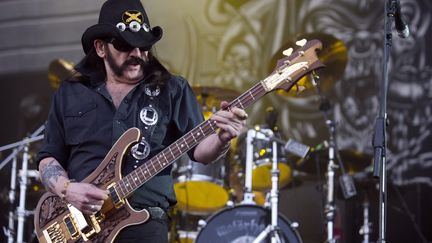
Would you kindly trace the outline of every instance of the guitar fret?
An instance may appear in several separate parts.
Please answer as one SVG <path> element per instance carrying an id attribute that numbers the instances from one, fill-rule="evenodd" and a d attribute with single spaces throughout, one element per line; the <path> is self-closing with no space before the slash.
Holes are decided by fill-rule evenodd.
<path id="1" fill-rule="evenodd" d="M 117 185 L 114 186 L 116 187 L 114 187 L 118 194 L 120 198 L 124 197 L 124 194 L 122 190 L 121 191 L 121 186 L 120 186 L 122 182 L 121 180 Z"/>
<path id="2" fill-rule="evenodd" d="M 143 170 L 140 166 L 138 170 L 141 172 L 143 178 L 144 178 L 145 181 L 146 179 L 146 178 Z"/>
<path id="3" fill-rule="evenodd" d="M 184 144 L 186 145 L 187 149 L 190 149 L 188 144 L 184 136 L 183 138 Z M 183 144 L 182 145 L 183 147 Z"/>
<path id="4" fill-rule="evenodd" d="M 175 144 L 177 148 L 180 152 L 181 155 L 184 151 L 182 151 L 177 142 L 173 143 Z"/>
<path id="5" fill-rule="evenodd" d="M 153 168 L 155 173 L 156 171 L 157 173 L 156 167 L 155 169 L 154 163 L 149 163 Z M 150 160 L 150 162 L 151 162 L 151 161 Z"/>
<path id="6" fill-rule="evenodd" d="M 215 130 L 216 132 L 216 128 L 214 128 L 215 122 L 211 121 L 209 123 L 210 127 L 214 133 Z"/>
<path id="7" fill-rule="evenodd" d="M 171 148 L 171 146 L 169 146 L 168 149 L 169 150 L 173 157 L 173 159 L 176 157 L 172 151 Z"/>
<path id="8" fill-rule="evenodd" d="M 249 93 L 253 100 L 255 100 L 255 98 L 252 92 L 250 90 Z"/>
<path id="9" fill-rule="evenodd" d="M 134 183 L 135 183 L 135 187 L 139 186 L 138 185 L 137 183 L 138 179 L 138 176 L 136 171 L 134 171 L 130 174 L 132 175 L 133 174 L 132 178 Z"/>
<path id="10" fill-rule="evenodd" d="M 127 183 L 125 184 L 127 191 L 130 184 L 129 178 L 127 175 L 125 178 Z"/>
<path id="11" fill-rule="evenodd" d="M 147 164 L 145 165 L 145 169 L 144 173 L 148 175 L 151 175 L 151 173 Z M 146 179 L 147 181 L 147 177 L 146 175 Z"/>
<path id="12" fill-rule="evenodd" d="M 245 109 L 241 101 L 241 100 L 238 99 L 238 103 L 239 103 L 242 109 Z"/>
<path id="13" fill-rule="evenodd" d="M 156 156 L 156 160 L 157 160 L 160 165 L 161 163 L 161 162 L 159 158 L 159 157 Z M 163 164 L 165 165 L 165 161 Z"/>
<path id="14" fill-rule="evenodd" d="M 201 125 L 199 128 L 200 130 L 203 135 L 203 137 L 207 136 L 207 134 L 203 131 Z"/>
<path id="15" fill-rule="evenodd" d="M 195 140 L 195 144 L 197 141 L 194 135 L 193 134 L 193 129 L 190 134 L 193 136 L 191 137 Z"/>

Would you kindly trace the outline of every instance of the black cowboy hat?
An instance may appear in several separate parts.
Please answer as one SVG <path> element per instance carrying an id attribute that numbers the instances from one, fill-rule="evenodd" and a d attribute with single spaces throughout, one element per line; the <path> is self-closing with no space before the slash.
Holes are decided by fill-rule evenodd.
<path id="1" fill-rule="evenodd" d="M 151 28 L 147 15 L 140 1 L 138 0 L 107 0 L 103 5 L 100 11 L 99 19 L 97 24 L 90 27 L 83 33 L 82 40 L 83 49 L 86 54 L 93 48 L 94 39 L 115 38 L 123 41 L 134 47 L 142 48 L 149 50 L 154 43 L 161 39 L 162 35 L 162 28 L 158 26 Z"/>

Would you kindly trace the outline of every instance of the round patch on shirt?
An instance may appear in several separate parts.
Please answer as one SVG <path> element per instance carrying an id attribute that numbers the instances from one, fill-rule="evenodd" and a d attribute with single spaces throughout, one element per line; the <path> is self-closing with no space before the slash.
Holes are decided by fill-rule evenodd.
<path id="1" fill-rule="evenodd" d="M 131 150 L 132 155 L 135 159 L 140 160 L 144 159 L 148 157 L 150 153 L 150 146 L 148 142 L 143 139 L 140 142 L 132 147 Z"/>
<path id="2" fill-rule="evenodd" d="M 155 97 L 159 95 L 160 94 L 160 90 L 159 86 L 155 85 L 148 85 L 148 83 L 145 87 L 145 91 L 146 95 L 153 97 Z"/>
<path id="3" fill-rule="evenodd" d="M 156 124 L 158 120 L 158 114 L 156 110 L 152 107 L 148 106 L 141 109 L 140 114 L 140 118 L 143 123 L 148 126 L 150 126 Z"/>

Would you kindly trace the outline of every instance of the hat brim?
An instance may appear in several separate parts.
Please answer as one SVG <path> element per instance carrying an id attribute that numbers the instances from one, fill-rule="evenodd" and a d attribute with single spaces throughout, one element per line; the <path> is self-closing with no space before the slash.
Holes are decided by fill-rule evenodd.
<path id="1" fill-rule="evenodd" d="M 134 47 L 143 48 L 148 51 L 152 46 L 154 44 L 161 39 L 163 33 L 162 28 L 158 26 L 154 27 L 148 32 L 141 30 L 138 32 L 125 31 L 121 31 L 116 27 L 109 24 L 97 24 L 88 28 L 84 33 L 81 40 L 82 42 L 83 49 L 86 54 L 93 48 L 95 39 L 100 39 L 112 37 L 117 38 L 125 42 Z"/>

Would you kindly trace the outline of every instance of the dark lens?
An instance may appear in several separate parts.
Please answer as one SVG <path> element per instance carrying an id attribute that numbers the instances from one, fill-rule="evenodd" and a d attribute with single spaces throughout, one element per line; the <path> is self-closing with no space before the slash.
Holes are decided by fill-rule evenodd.
<path id="1" fill-rule="evenodd" d="M 117 39 L 112 39 L 111 42 L 115 49 L 121 52 L 129 52 L 133 50 L 135 48 L 124 42 Z"/>

